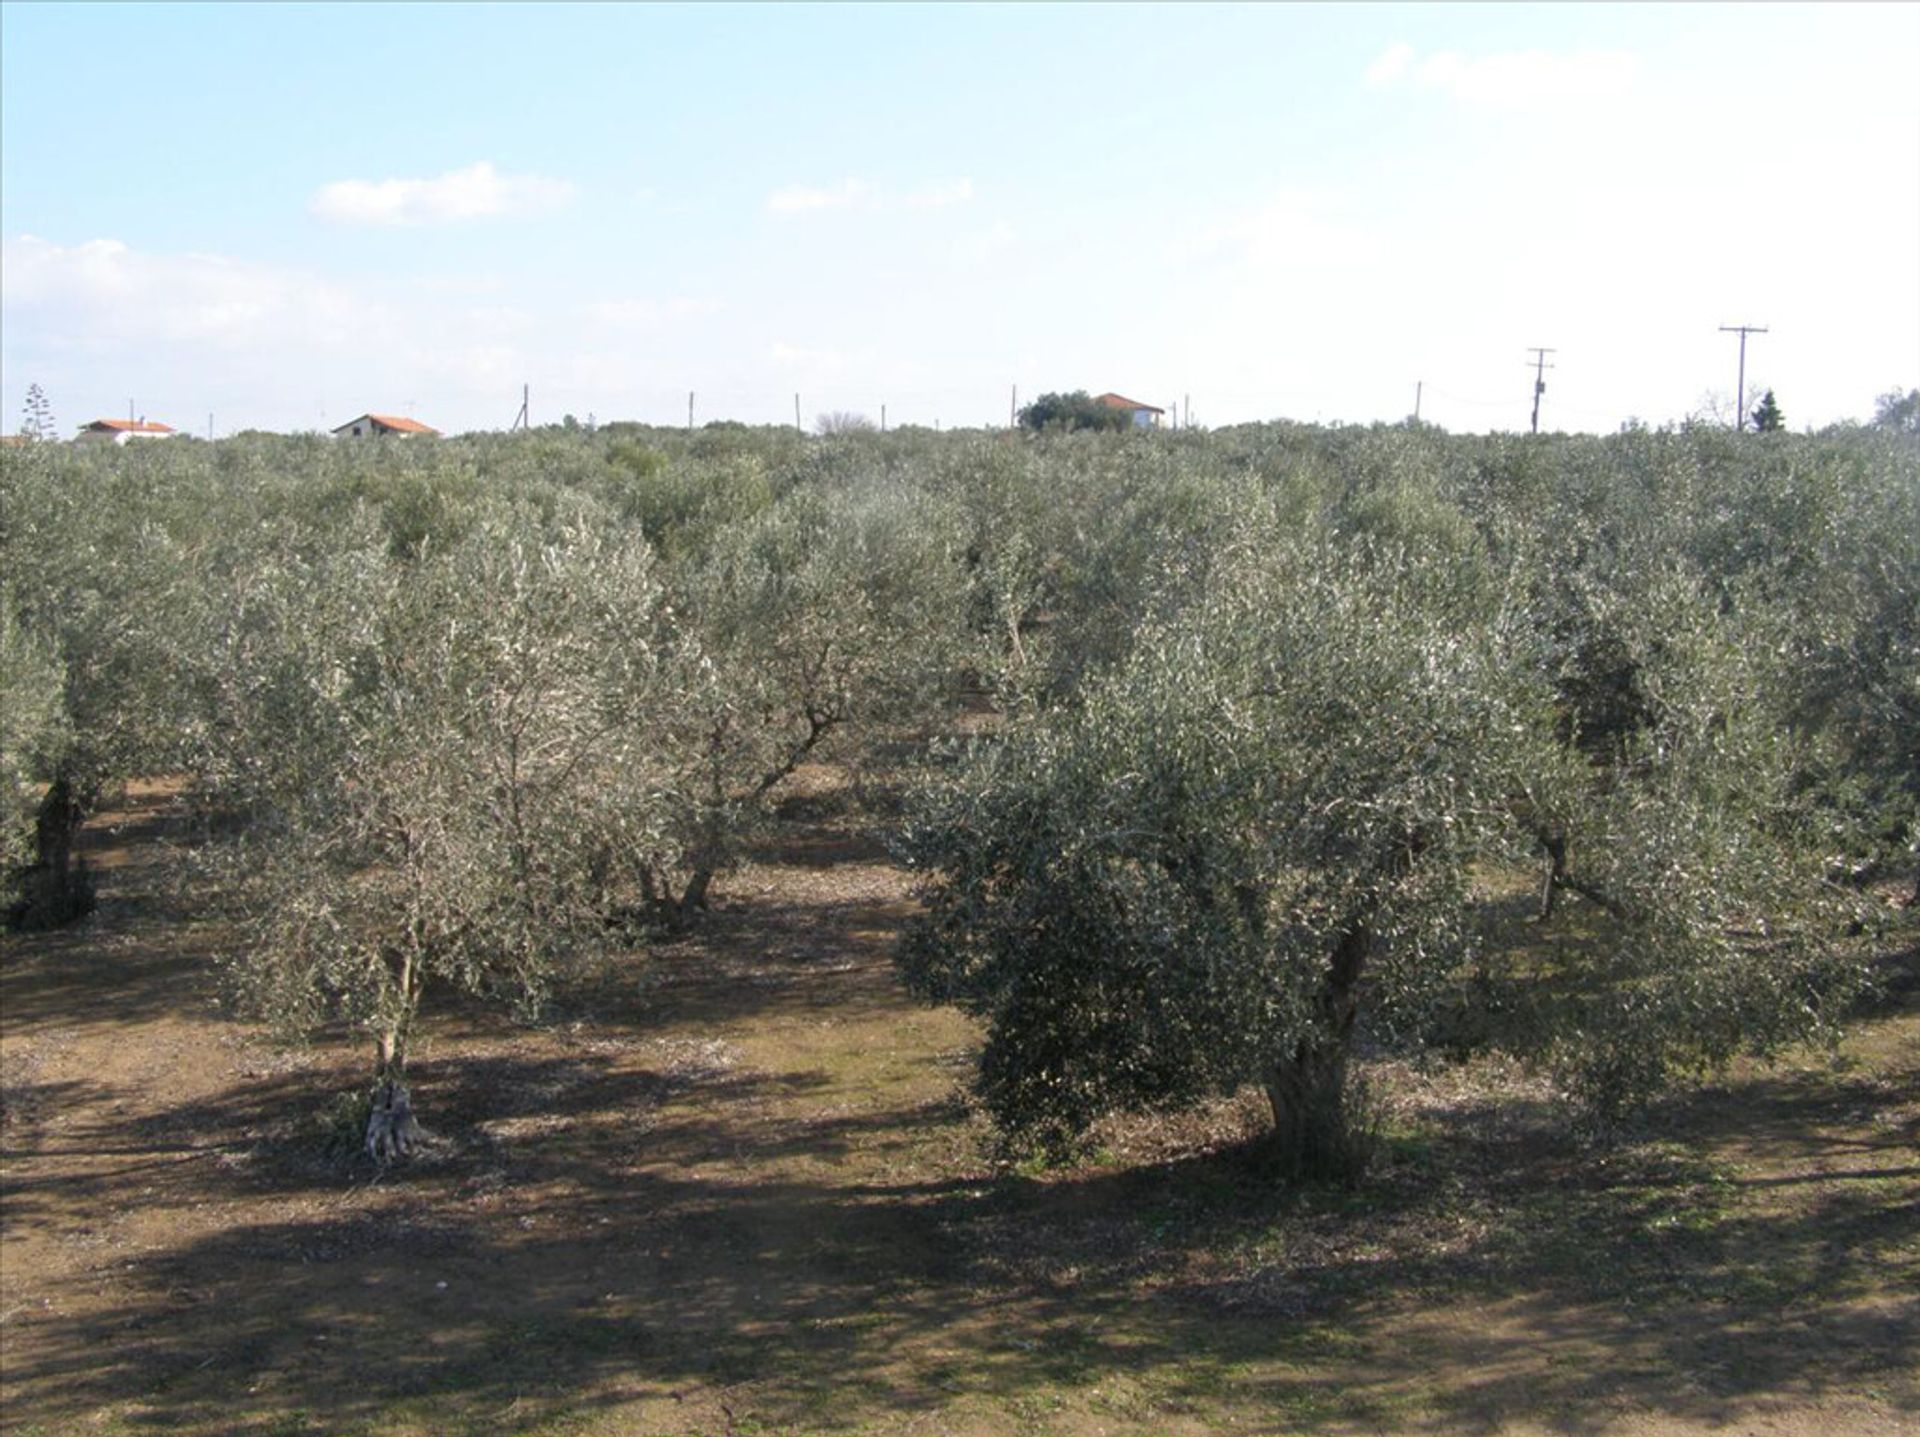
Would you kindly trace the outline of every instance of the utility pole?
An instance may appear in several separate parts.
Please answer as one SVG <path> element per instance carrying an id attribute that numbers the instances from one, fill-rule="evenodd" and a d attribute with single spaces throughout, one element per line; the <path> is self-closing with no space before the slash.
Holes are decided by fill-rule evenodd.
<path id="1" fill-rule="evenodd" d="M 887 406 L 883 403 L 880 407 L 880 428 L 882 433 L 887 432 Z"/>
<path id="2" fill-rule="evenodd" d="M 801 410 L 800 395 L 796 392 L 794 399 L 795 427 L 797 431 L 804 433 L 801 418 Z"/>
<path id="3" fill-rule="evenodd" d="M 694 423 L 695 391 L 689 391 L 687 406 L 687 428 L 690 434 L 693 429 Z"/>
<path id="4" fill-rule="evenodd" d="M 1744 367 L 1747 336 L 1752 333 L 1768 333 L 1768 328 L 1748 325 L 1720 326 L 1720 332 L 1733 332 L 1739 334 L 1739 358 L 1735 409 L 1736 431 L 1743 431 L 1746 415 L 1744 394 Z"/>
<path id="5" fill-rule="evenodd" d="M 210 443 L 214 440 L 214 415 L 210 411 L 208 421 L 208 439 Z"/>
<path id="6" fill-rule="evenodd" d="M 1424 380 L 1416 381 L 1416 403 L 1412 416 L 1417 424 L 1420 419 L 1424 382 Z"/>
<path id="7" fill-rule="evenodd" d="M 1191 399 L 1190 394 L 1183 394 L 1183 402 L 1181 410 L 1181 420 L 1180 427 L 1184 429 L 1191 428 Z"/>
<path id="8" fill-rule="evenodd" d="M 1536 370 L 1531 425 L 1531 432 L 1537 434 L 1541 399 L 1545 388 L 1543 375 L 1546 368 L 1554 367 L 1546 362 L 1544 355 L 1558 351 L 1552 348 L 1532 347 L 1531 352 L 1535 354 L 1534 366 Z"/>
<path id="9" fill-rule="evenodd" d="M 529 428 L 529 386 L 523 382 L 523 400 L 522 405 L 510 430 L 524 430 Z"/>
<path id="10" fill-rule="evenodd" d="M 1010 388 L 1009 429 L 1017 427 L 1017 383 Z"/>

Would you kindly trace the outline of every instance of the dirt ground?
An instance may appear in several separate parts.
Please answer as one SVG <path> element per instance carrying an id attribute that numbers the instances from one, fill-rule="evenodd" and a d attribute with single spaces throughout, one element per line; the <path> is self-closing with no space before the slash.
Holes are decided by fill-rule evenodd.
<path id="1" fill-rule="evenodd" d="M 1096 1159 L 1070 1171 L 1004 1170 L 960 1094 L 975 1036 L 963 1017 L 908 1002 L 887 959 L 911 892 L 818 773 L 758 862 L 726 878 L 716 913 L 693 938 L 613 962 L 567 988 L 544 1027 L 442 1006 L 414 1077 L 430 1150 L 388 1174 L 340 1153 L 336 1100 L 360 1084 L 366 1055 L 340 1043 L 290 1051 L 220 1013 L 207 959 L 239 939 L 180 890 L 168 791 L 141 785 L 88 831 L 103 904 L 79 929 L 7 940 L 1 972 L 0 1428 L 9 1433 L 1075 1433 L 1878 1434 L 1920 1432 L 1920 990 L 1912 951 L 1891 999 L 1861 1021 L 1842 1053 L 1734 1075 L 1668 1103 L 1634 1140 L 1600 1153 L 1575 1143 L 1535 1078 L 1496 1066 L 1377 1071 L 1388 1119 L 1379 1171 L 1360 1192 L 1291 1192 L 1263 1179 L 1234 1141 L 1249 1115 L 1232 1103 L 1182 1122 L 1115 1125 Z"/>

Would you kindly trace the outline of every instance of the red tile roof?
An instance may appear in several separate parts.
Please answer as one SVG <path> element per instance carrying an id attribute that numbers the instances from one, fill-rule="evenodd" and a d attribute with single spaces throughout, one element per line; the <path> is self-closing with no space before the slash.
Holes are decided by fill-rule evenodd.
<path id="1" fill-rule="evenodd" d="M 402 416 L 368 413 L 337 427 L 333 432 L 337 434 L 349 429 L 362 419 L 369 421 L 378 429 L 393 433 L 438 435 L 439 431 L 416 420 Z"/>
<path id="2" fill-rule="evenodd" d="M 89 430 L 134 433 L 169 434 L 176 432 L 173 427 L 157 422 L 110 419 L 98 419 L 83 427 Z"/>
<path id="3" fill-rule="evenodd" d="M 1097 397 L 1097 402 L 1109 407 L 1134 411 L 1142 410 L 1161 415 L 1167 411 L 1160 408 L 1129 399 L 1114 393 L 1106 393 Z"/>

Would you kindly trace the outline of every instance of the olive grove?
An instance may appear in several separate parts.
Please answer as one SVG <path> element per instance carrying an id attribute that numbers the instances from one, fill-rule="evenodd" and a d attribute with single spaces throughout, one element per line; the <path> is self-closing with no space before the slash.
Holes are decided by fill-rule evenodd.
<path id="1" fill-rule="evenodd" d="M 71 922 L 91 901 L 75 838 L 90 811 L 132 777 L 175 779 L 195 814 L 205 898 L 242 920 L 226 978 L 245 1010 L 299 1033 L 346 1022 L 370 1051 L 368 1150 L 390 1161 L 417 1136 L 406 1066 L 424 1014 L 456 990 L 532 1015 L 587 954 L 642 963 L 648 944 L 698 923 L 799 768 L 822 761 L 878 772 L 906 806 L 868 814 L 924 884 L 898 963 L 913 991 L 979 1017 L 978 1097 L 1009 1136 L 1065 1146 L 1111 1110 L 1174 1107 L 1251 1085 L 1265 1093 L 1281 1164 L 1300 1173 L 1351 1170 L 1350 1073 L 1356 1054 L 1498 1046 L 1552 1070 L 1589 1113 L 1615 1118 L 1677 1076 L 1829 1032 L 1870 977 L 1864 959 L 1892 888 L 1920 898 L 1920 450 L 1899 425 L 1759 436 L 1696 427 L 1595 438 L 1442 435 L 1430 427 L 1256 425 L 1205 433 L 666 430 L 619 423 L 383 447 L 268 435 L 102 449 L 36 443 L 0 453 L 0 857 L 16 926 Z"/>

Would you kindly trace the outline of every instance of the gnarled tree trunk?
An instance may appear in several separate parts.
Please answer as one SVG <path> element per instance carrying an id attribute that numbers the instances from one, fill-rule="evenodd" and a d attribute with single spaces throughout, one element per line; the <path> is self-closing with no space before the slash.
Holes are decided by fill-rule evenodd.
<path id="1" fill-rule="evenodd" d="M 87 804 L 69 775 L 63 772 L 57 775 L 42 799 L 36 818 L 36 862 L 22 874 L 22 897 L 8 913 L 9 927 L 30 932 L 62 926 L 90 914 L 96 906 L 95 890 L 84 860 L 74 855 L 74 844 L 86 816 Z"/>
<path id="2" fill-rule="evenodd" d="M 1347 1107 L 1347 1061 L 1358 1005 L 1360 980 L 1372 942 L 1371 928 L 1363 921 L 1355 921 L 1338 940 L 1315 1005 L 1314 1023 L 1289 1053 L 1271 1069 L 1264 1084 L 1274 1123 L 1270 1141 L 1275 1164 L 1290 1177 L 1350 1177 L 1359 1156 L 1349 1125 Z"/>
<path id="3" fill-rule="evenodd" d="M 396 977 L 401 1007 L 376 1038 L 377 1059 L 374 1092 L 364 1143 L 369 1156 L 382 1166 L 411 1154 L 421 1136 L 405 1079 L 408 1040 L 419 999 L 421 971 L 412 954 L 399 956 Z"/>

